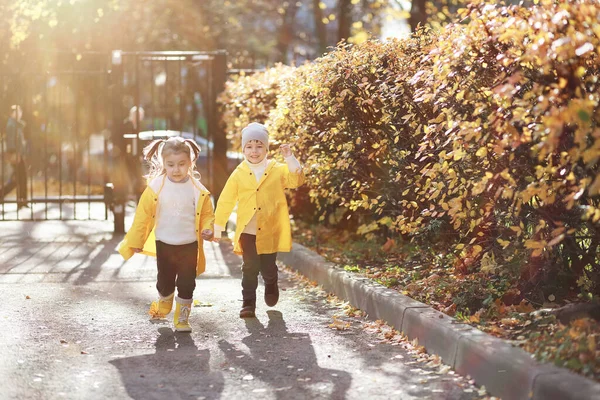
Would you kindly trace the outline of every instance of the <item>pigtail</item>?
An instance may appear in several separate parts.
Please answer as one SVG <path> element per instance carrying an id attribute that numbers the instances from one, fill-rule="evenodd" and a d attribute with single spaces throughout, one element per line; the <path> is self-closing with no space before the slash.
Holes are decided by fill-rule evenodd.
<path id="1" fill-rule="evenodd" d="M 163 173 L 164 169 L 160 155 L 160 151 L 163 147 L 166 141 L 162 139 L 156 139 L 149 144 L 143 149 L 142 153 L 145 160 L 149 162 L 150 166 L 149 172 L 146 176 L 146 178 L 150 179 L 155 177 Z"/>
<path id="2" fill-rule="evenodd" d="M 193 163 L 197 159 L 200 153 L 201 149 L 197 143 L 194 140 L 190 139 L 185 139 L 184 141 L 190 148 L 193 154 L 192 161 Z"/>
<path id="3" fill-rule="evenodd" d="M 145 148 L 144 146 L 143 153 L 144 159 L 148 161 L 152 161 L 153 156 L 157 156 L 158 150 L 161 144 L 165 142 L 163 139 L 157 139 L 148 144 Z"/>
<path id="4" fill-rule="evenodd" d="M 191 151 L 190 156 L 192 156 L 191 162 L 192 160 L 191 170 L 190 172 L 193 177 L 200 181 L 201 180 L 201 176 L 200 172 L 196 169 L 196 161 L 201 151 L 200 147 L 194 140 L 190 139 L 185 139 L 184 142 L 189 148 Z"/>

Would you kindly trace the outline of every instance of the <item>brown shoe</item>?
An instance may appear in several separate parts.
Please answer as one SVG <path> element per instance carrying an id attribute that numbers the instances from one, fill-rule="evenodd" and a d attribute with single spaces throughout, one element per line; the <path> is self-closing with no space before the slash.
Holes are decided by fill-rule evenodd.
<path id="1" fill-rule="evenodd" d="M 245 300 L 244 299 L 242 308 L 240 311 L 240 315 L 239 313 L 240 318 L 255 318 L 255 316 L 256 300 Z"/>
<path id="2" fill-rule="evenodd" d="M 271 307 L 275 306 L 278 303 L 279 295 L 278 285 L 276 281 L 275 283 L 271 284 L 265 284 L 265 288 L 264 299 L 267 306 Z"/>

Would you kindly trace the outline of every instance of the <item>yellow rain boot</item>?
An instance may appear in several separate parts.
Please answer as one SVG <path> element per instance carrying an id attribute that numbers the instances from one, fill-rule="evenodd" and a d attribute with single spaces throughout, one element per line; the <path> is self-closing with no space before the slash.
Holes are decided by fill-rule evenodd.
<path id="1" fill-rule="evenodd" d="M 192 299 L 182 299 L 176 296 L 176 305 L 174 315 L 174 321 L 175 331 L 182 332 L 191 332 L 192 329 L 188 321 L 189 315 L 191 311 L 192 303 Z"/>
<path id="2" fill-rule="evenodd" d="M 164 297 L 159 294 L 159 300 L 152 302 L 150 308 L 149 312 L 148 312 L 152 319 L 161 319 L 166 317 L 166 315 L 170 313 L 173 305 L 174 293 L 168 296 Z"/>

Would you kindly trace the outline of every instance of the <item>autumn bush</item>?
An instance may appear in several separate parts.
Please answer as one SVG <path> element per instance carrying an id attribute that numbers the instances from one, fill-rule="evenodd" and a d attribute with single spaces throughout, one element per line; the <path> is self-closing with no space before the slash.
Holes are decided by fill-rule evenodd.
<path id="1" fill-rule="evenodd" d="M 541 305 L 549 294 L 566 297 L 578 291 L 586 296 L 600 295 L 599 230 L 600 155 L 599 98 L 600 5 L 594 0 L 547 1 L 530 8 L 477 5 L 458 11 L 462 22 L 422 31 L 408 39 L 384 42 L 371 41 L 353 47 L 344 44 L 315 62 L 295 69 L 280 67 L 229 84 L 223 100 L 228 130 L 234 138 L 245 121 L 265 121 L 276 140 L 292 142 L 308 173 L 307 189 L 317 220 L 342 225 L 370 239 L 403 238 L 425 246 L 439 246 L 454 255 L 451 267 L 457 275 L 510 276 L 519 284 L 511 301 L 518 303 L 525 297 Z"/>
<path id="2" fill-rule="evenodd" d="M 219 95 L 218 102 L 223 116 L 222 120 L 227 136 L 231 141 L 233 149 L 239 149 L 241 145 L 241 129 L 251 122 L 265 123 L 276 104 L 276 98 L 280 90 L 279 88 L 282 82 L 294 73 L 294 68 L 280 64 L 261 73 L 236 75 L 226 82 L 226 89 Z"/>

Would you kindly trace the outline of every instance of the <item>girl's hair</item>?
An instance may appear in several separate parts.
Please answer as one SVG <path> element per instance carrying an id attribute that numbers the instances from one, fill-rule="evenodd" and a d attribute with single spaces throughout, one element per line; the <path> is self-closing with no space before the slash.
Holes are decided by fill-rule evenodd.
<path id="1" fill-rule="evenodd" d="M 150 163 L 150 170 L 146 178 L 150 179 L 166 173 L 163 161 L 165 157 L 174 154 L 185 153 L 189 155 L 191 163 L 190 174 L 198 179 L 202 178 L 195 167 L 195 161 L 199 155 L 201 149 L 195 141 L 177 136 L 166 139 L 158 139 L 153 141 L 143 149 L 143 153 L 144 159 Z"/>

